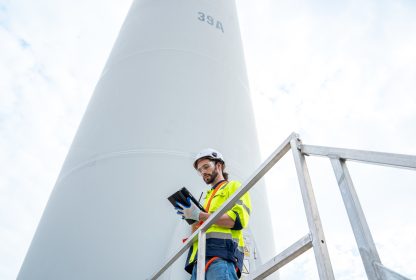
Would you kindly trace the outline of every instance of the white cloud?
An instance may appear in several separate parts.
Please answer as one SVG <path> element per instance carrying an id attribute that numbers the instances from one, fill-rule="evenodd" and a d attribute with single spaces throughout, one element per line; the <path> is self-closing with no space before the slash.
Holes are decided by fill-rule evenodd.
<path id="1" fill-rule="evenodd" d="M 339 2 L 321 1 L 317 2 L 295 1 L 264 1 L 263 5 L 252 4 L 248 1 L 240 1 L 242 32 L 257 122 L 264 158 L 272 152 L 291 131 L 299 131 L 305 144 L 312 144 L 410 154 L 416 153 L 413 143 L 416 136 L 414 125 L 416 121 L 416 81 L 415 56 L 416 6 L 408 1 L 345 1 Z M 408 230 L 413 226 L 412 201 L 416 195 L 412 187 L 416 179 L 414 172 L 392 170 L 378 167 L 365 167 L 352 164 L 353 178 L 365 210 L 383 261 L 393 269 L 412 278 L 415 272 L 411 267 L 415 257 L 397 243 L 415 246 L 414 238 L 400 233 Z M 335 273 L 338 279 L 366 279 L 332 170 L 327 160 L 308 159 L 313 183 L 318 201 Z M 305 223 L 302 213 L 298 211 L 300 196 L 293 193 L 298 187 L 295 180 L 288 180 L 288 170 L 295 167 L 288 163 L 280 174 L 270 174 L 268 180 L 279 250 L 291 244 L 303 235 L 301 222 Z M 281 275 L 296 276 L 296 270 L 287 270 Z M 385 231 L 386 226 L 396 229 L 395 235 Z M 402 255 L 400 259 L 393 257 L 398 255 L 387 253 L 393 251 Z M 309 262 L 314 265 L 314 260 L 310 257 Z M 392 223 L 396 220 L 404 223 Z"/>
<path id="2" fill-rule="evenodd" d="M 15 279 L 25 255 L 44 207 L 57 177 L 68 149 L 97 80 L 131 1 L 119 1 L 115 8 L 110 1 L 75 1 L 59 2 L 46 0 L 37 2 L 17 1 L 5 1 L 0 6 L 0 100 L 0 164 L 3 168 L 0 180 L 0 279 Z"/>

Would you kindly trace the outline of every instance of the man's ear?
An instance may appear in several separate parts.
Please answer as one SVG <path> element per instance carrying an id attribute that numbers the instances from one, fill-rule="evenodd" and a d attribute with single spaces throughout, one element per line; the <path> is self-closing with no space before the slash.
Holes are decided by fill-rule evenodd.
<path id="1" fill-rule="evenodd" d="M 223 167 L 222 163 L 218 162 L 216 162 L 215 165 L 218 166 L 219 166 L 220 170 L 223 171 Z"/>

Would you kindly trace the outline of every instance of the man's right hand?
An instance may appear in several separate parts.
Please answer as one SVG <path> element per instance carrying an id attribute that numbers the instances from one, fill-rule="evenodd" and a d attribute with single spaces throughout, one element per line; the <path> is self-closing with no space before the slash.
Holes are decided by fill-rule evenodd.
<path id="1" fill-rule="evenodd" d="M 174 208 L 177 210 L 177 214 L 182 216 L 183 219 L 189 219 L 197 221 L 199 221 L 199 216 L 201 212 L 201 211 L 189 197 L 188 196 L 187 201 L 189 205 L 190 206 L 186 206 L 177 201 L 176 203 L 177 207 Z"/>

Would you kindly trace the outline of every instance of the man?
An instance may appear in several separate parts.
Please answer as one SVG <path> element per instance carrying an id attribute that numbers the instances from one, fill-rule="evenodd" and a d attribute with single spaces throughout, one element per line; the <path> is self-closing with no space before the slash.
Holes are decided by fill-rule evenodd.
<path id="1" fill-rule="evenodd" d="M 206 267 L 206 280 L 237 279 L 241 276 L 244 254 L 244 248 L 243 229 L 247 227 L 251 210 L 250 196 L 246 192 L 231 209 L 216 220 L 216 223 L 209 228 L 206 233 Z M 189 208 L 179 203 L 177 209 L 182 218 L 196 221 L 192 226 L 193 232 L 217 210 L 242 184 L 236 181 L 228 181 L 228 174 L 224 172 L 225 164 L 223 157 L 219 152 L 213 149 L 205 149 L 196 155 L 194 163 L 194 167 L 207 185 L 211 186 L 206 195 L 204 205 L 206 212 L 202 212 L 191 200 Z M 197 254 L 198 242 L 195 242 L 190 248 L 185 266 L 185 270 L 192 275 L 191 280 L 196 279 L 197 271 Z"/>

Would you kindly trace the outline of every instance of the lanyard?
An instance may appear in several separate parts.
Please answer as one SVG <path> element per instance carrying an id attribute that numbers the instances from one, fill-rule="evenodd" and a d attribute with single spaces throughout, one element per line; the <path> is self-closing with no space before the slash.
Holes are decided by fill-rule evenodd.
<path id="1" fill-rule="evenodd" d="M 229 182 L 226 181 L 221 182 L 216 188 L 215 188 L 210 197 L 207 204 L 206 209 L 207 213 L 209 213 L 210 205 L 213 198 L 218 190 L 227 183 Z"/>

